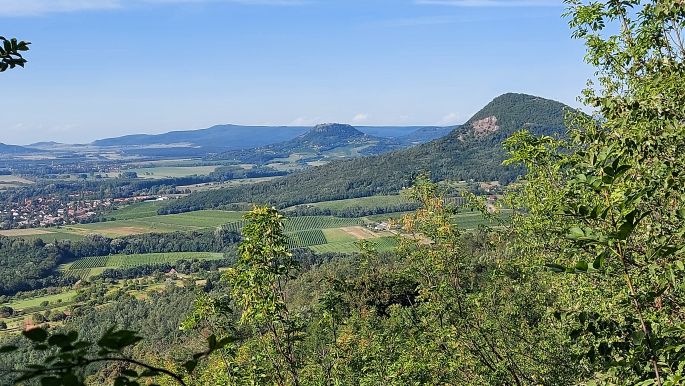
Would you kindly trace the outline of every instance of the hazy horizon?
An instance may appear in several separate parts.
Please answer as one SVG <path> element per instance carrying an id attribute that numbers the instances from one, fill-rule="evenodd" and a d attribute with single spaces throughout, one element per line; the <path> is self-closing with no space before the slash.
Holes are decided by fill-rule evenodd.
<path id="1" fill-rule="evenodd" d="M 3 85 L 13 96 L 2 101 L 7 115 L 1 128 L 0 143 L 25 144 L 44 141 L 86 143 L 96 139 L 131 134 L 156 134 L 170 131 L 200 129 L 220 124 L 310 126 L 318 123 L 335 122 L 371 126 L 453 125 L 462 123 L 493 98 L 508 91 L 532 94 L 577 106 L 575 100 L 591 71 L 582 62 L 583 46 L 570 38 L 570 32 L 561 18 L 564 8 L 557 0 L 409 0 L 405 1 L 175 0 L 129 0 L 85 1 L 3 0 L 0 15 L 4 36 L 32 41 L 26 68 L 2 74 Z"/>

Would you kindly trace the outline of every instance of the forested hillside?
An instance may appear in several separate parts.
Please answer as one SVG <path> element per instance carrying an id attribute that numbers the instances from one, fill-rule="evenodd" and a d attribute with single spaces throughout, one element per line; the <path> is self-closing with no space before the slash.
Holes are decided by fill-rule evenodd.
<path id="1" fill-rule="evenodd" d="M 506 156 L 501 145 L 502 141 L 516 131 L 525 128 L 537 134 L 562 135 L 565 131 L 563 120 L 568 107 L 561 103 L 530 95 L 510 93 L 497 97 L 465 124 L 443 138 L 407 149 L 380 155 L 345 161 L 336 162 L 265 183 L 192 194 L 161 209 L 161 213 L 174 213 L 221 206 L 228 203 L 243 202 L 267 203 L 281 207 L 285 207 L 305 203 L 366 196 L 377 194 L 397 192 L 411 185 L 411 181 L 419 173 L 427 171 L 434 180 L 464 180 L 489 181 L 498 180 L 506 183 L 515 180 L 524 170 L 519 167 L 501 165 Z"/>
<path id="2" fill-rule="evenodd" d="M 168 206 L 165 211 L 180 211 L 257 200 L 278 206 L 406 189 L 403 194 L 304 205 L 282 212 L 270 205 L 256 205 L 237 222 L 204 231 L 106 238 L 92 235 L 81 241 L 50 244 L 0 239 L 0 263 L 11 266 L 0 273 L 0 285 L 9 280 L 16 288 L 0 287 L 8 296 L 0 297 L 0 384 L 65 386 L 80 385 L 274 385 L 283 386 L 338 385 L 597 386 L 602 385 L 685 386 L 685 27 L 682 0 L 568 1 L 567 15 L 573 36 L 586 42 L 586 61 L 596 68 L 596 80 L 583 91 L 582 104 L 594 109 L 591 116 L 554 101 L 524 94 L 506 94 L 498 97 L 444 139 L 392 154 L 335 163 L 266 183 L 191 195 Z M 108 269 L 76 286 L 14 293 L 21 282 L 13 276 L 43 274 L 69 256 L 103 256 L 73 262 Z M 135 256 L 127 253 L 212 249 L 221 263 L 183 261 L 147 256 L 163 264 L 108 264 Z M 283 213 L 322 211 L 356 212 L 394 204 L 404 212 L 362 223 L 360 218 L 286 218 Z M 516 182 L 487 197 L 467 194 L 458 202 L 452 198 L 475 183 L 436 183 L 436 179 Z M 297 248 L 330 238 L 346 244 L 354 235 L 354 248 L 328 254 Z M 484 219 L 475 227 L 460 228 L 459 221 L 467 210 Z M 159 222 L 187 216 L 186 224 L 199 222 L 186 215 L 160 216 Z M 392 248 L 378 248 L 380 240 L 392 241 Z M 139 205 L 119 215 L 131 216 Z M 229 212 L 214 214 L 223 219 Z"/>

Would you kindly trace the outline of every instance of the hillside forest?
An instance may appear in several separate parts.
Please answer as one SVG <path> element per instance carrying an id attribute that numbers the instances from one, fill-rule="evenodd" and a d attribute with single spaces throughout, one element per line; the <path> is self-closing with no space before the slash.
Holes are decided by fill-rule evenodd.
<path id="1" fill-rule="evenodd" d="M 9 263 L 0 270 L 0 317 L 9 318 L 20 309 L 38 309 L 29 328 L 0 336 L 0 384 L 29 385 L 580 385 L 685 385 L 685 34 L 685 4 L 680 0 L 567 0 L 565 17 L 573 37 L 586 43 L 585 61 L 597 71 L 580 98 L 585 107 L 580 111 L 546 99 L 522 94 L 504 94 L 445 137 L 404 149 L 330 163 L 258 183 L 197 192 L 153 206 L 145 217 L 186 221 L 188 213 L 217 214 L 249 206 L 241 220 L 194 231 L 152 232 L 117 237 L 89 236 L 69 241 L 0 238 L 0 256 Z M 154 253 L 161 265 L 91 266 L 103 270 L 80 277 L 68 276 L 58 268 L 92 259 L 117 259 Z M 381 203 L 379 216 L 395 212 L 376 229 L 364 228 L 357 216 L 378 215 L 353 204 L 393 195 L 395 204 Z M 324 253 L 316 247 L 344 239 L 342 231 L 366 232 L 370 237 L 356 241 L 354 253 Z M 503 187 L 500 199 L 462 188 L 472 180 Z M 27 46 L 12 42 L 2 53 L 4 70 L 24 62 L 11 49 Z M 51 296 L 57 307 L 31 303 L 35 294 Z M 481 220 L 476 226 L 463 226 L 464 214 L 477 213 Z M 349 127 L 343 129 L 351 138 L 368 138 Z M 348 216 L 328 217 L 327 210 L 345 212 Z"/>

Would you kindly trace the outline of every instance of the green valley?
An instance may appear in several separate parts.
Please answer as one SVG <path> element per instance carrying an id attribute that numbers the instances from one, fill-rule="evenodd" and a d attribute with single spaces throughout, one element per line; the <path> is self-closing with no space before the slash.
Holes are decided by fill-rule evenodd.
<path id="1" fill-rule="evenodd" d="M 431 0 L 372 2 L 276 0 L 214 1 L 78 1 L 8 0 L 0 4 L 0 75 L 3 87 L 3 141 L 0 145 L 0 385 L 17 386 L 202 386 L 483 385 L 512 386 L 685 386 L 685 0 Z M 16 32 L 34 40 L 34 44 L 5 34 Z"/>

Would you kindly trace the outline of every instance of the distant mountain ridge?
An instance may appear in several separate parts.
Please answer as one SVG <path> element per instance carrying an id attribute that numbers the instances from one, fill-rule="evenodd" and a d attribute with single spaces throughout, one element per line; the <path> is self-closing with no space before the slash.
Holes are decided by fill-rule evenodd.
<path id="1" fill-rule="evenodd" d="M 26 147 L 17 145 L 12 145 L 0 143 L 0 154 L 17 155 L 34 153 L 39 152 L 43 151 Z"/>
<path id="2" fill-rule="evenodd" d="M 35 147 L 40 148 L 56 146 L 63 145 L 63 143 L 61 143 L 54 141 L 41 141 L 43 142 L 38 142 L 32 143 L 25 146 L 31 148 Z"/>
<path id="3" fill-rule="evenodd" d="M 91 143 L 96 146 L 147 146 L 154 145 L 187 144 L 193 146 L 213 148 L 240 149 L 262 146 L 287 140 L 306 132 L 310 128 L 302 126 L 244 126 L 227 124 L 229 125 L 216 125 L 209 128 L 196 130 L 173 131 L 161 134 L 135 134 L 103 139 Z"/>
<path id="4" fill-rule="evenodd" d="M 217 125 L 204 129 L 175 131 L 159 134 L 134 134 L 96 140 L 89 144 L 94 146 L 109 147 L 129 147 L 136 148 L 167 147 L 171 145 L 175 147 L 204 148 L 208 152 L 257 148 L 284 142 L 305 134 L 310 131 L 313 127 L 301 126 L 246 126 L 228 124 L 224 125 Z M 421 130 L 427 128 L 420 126 L 399 127 L 395 126 L 379 127 L 373 126 L 366 126 L 356 129 L 359 133 L 385 138 L 400 138 L 399 142 L 403 143 L 402 136 L 411 135 L 417 130 Z M 421 136 L 412 139 L 425 141 L 436 138 L 425 134 Z M 440 131 L 436 131 L 431 135 L 437 135 Z M 192 153 L 199 153 L 197 150 Z"/>
<path id="5" fill-rule="evenodd" d="M 445 137 L 406 149 L 378 155 L 336 162 L 297 173 L 268 182 L 193 194 L 172 203 L 162 209 L 161 213 L 172 213 L 221 206 L 229 203 L 242 202 L 268 203 L 284 207 L 304 203 L 367 196 L 382 193 L 393 193 L 411 185 L 413 178 L 420 172 L 429 172 L 434 180 L 445 179 L 487 181 L 499 180 L 506 183 L 514 180 L 524 171 L 520 168 L 501 165 L 506 156 L 502 146 L 502 141 L 518 130 L 526 128 L 536 134 L 565 135 L 564 115 L 571 108 L 559 102 L 530 95 L 510 93 L 495 98 L 463 125 L 456 128 Z"/>
<path id="6" fill-rule="evenodd" d="M 70 144 L 51 141 L 36 142 L 26 146 L 10 145 L 2 150 L 2 154 L 74 152 L 78 153 L 83 149 L 91 151 L 98 148 L 105 148 L 109 151 L 118 151 L 127 156 L 137 156 L 159 158 L 207 157 L 217 159 L 215 155 L 229 152 L 228 156 L 239 154 L 245 155 L 249 151 L 257 149 L 257 153 L 267 154 L 277 152 L 279 157 L 290 150 L 294 151 L 313 152 L 329 150 L 339 147 L 348 147 L 356 145 L 366 149 L 362 154 L 376 154 L 424 142 L 444 134 L 444 127 L 426 131 L 426 127 L 366 126 L 361 131 L 349 125 L 333 124 L 325 124 L 314 127 L 298 126 L 244 126 L 227 124 L 229 125 L 216 125 L 206 129 L 175 131 L 159 134 L 134 134 L 96 140 L 88 144 Z M 255 155 L 246 157 L 253 159 L 269 159 Z M 365 133 L 366 130 L 380 135 Z M 326 133 L 317 132 L 325 129 Z"/>
<path id="7" fill-rule="evenodd" d="M 369 135 L 348 124 L 331 123 L 317 125 L 305 133 L 286 141 L 251 149 L 231 150 L 210 155 L 206 158 L 217 160 L 232 160 L 247 163 L 264 164 L 279 158 L 288 158 L 294 154 L 306 161 L 315 161 L 358 157 L 364 155 L 378 154 L 408 147 L 417 143 L 421 143 L 445 134 L 444 128 L 422 128 L 412 131 L 407 135 L 394 138 Z"/>

